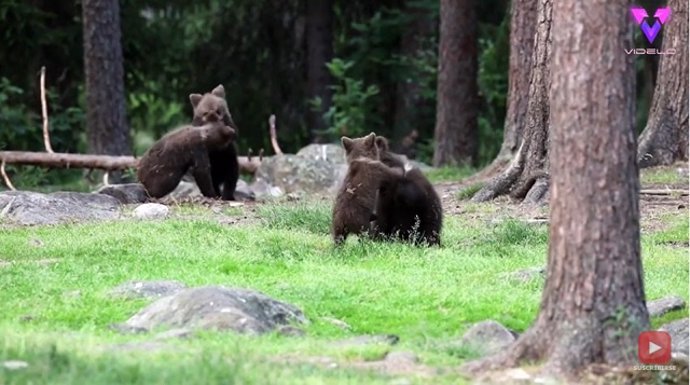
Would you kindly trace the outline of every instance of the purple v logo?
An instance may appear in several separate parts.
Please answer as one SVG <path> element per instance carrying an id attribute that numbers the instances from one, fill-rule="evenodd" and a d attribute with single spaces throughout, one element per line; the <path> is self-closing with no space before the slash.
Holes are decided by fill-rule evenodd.
<path id="1" fill-rule="evenodd" d="M 649 16 L 645 9 L 637 6 L 631 7 L 631 13 L 635 21 L 640 27 L 642 32 L 650 43 L 654 41 L 661 29 L 662 25 L 666 23 L 670 17 L 671 13 L 670 7 L 663 7 L 656 10 L 653 19 L 653 23 L 647 22 L 646 20 Z"/>

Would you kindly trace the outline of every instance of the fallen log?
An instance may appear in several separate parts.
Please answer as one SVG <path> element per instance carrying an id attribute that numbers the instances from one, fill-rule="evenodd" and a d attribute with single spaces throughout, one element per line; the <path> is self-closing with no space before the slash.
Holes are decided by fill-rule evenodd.
<path id="1" fill-rule="evenodd" d="M 59 153 L 37 152 L 13 151 L 0 151 L 0 161 L 6 164 L 27 165 L 31 165 L 52 168 L 73 168 L 96 169 L 111 171 L 128 169 L 137 167 L 138 159 L 132 156 L 120 156 L 85 154 Z M 261 162 L 261 158 L 257 157 L 250 157 L 239 156 L 240 172 L 247 174 L 254 174 Z"/>

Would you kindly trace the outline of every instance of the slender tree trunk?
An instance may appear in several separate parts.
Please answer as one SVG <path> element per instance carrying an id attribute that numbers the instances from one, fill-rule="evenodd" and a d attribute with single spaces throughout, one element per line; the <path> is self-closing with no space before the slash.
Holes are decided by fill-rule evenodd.
<path id="1" fill-rule="evenodd" d="M 436 124 L 433 166 L 470 164 L 475 160 L 477 149 L 477 111 L 478 105 L 477 82 L 477 22 L 475 4 L 473 0 L 441 0 L 440 13 L 440 29 Z"/>
<path id="2" fill-rule="evenodd" d="M 662 51 L 665 52 L 670 49 L 676 49 L 675 55 L 663 55 L 660 62 L 656 85 L 647 124 L 641 135 L 638 156 L 640 167 L 646 167 L 658 165 L 667 165 L 679 160 L 688 160 L 688 71 L 688 2 L 684 0 L 669 0 L 668 5 L 672 12 L 670 20 L 664 25 Z"/>
<path id="3" fill-rule="evenodd" d="M 508 349 L 496 356 L 469 364 L 465 368 L 471 371 L 517 365 L 526 360 L 545 360 L 544 371 L 574 377 L 593 362 L 616 366 L 636 363 L 637 336 L 649 326 L 643 286 L 639 231 L 639 181 L 635 156 L 634 113 L 634 70 L 632 57 L 620 53 L 632 44 L 626 0 L 559 0 L 553 2 L 553 81 L 550 100 L 552 119 L 550 162 L 553 178 L 551 199 L 550 235 L 547 275 L 540 312 L 535 324 Z M 586 34 L 593 30 L 600 33 Z"/>
<path id="4" fill-rule="evenodd" d="M 549 89 L 551 84 L 552 16 L 552 0 L 540 0 L 537 10 L 537 23 L 530 67 L 529 86 L 525 116 L 523 122 L 524 126 L 520 145 L 512 161 L 505 169 L 482 188 L 471 200 L 482 202 L 510 192 L 513 197 L 525 200 L 530 203 L 539 203 L 547 199 L 548 185 L 547 160 L 548 138 L 550 125 L 549 118 Z"/>
<path id="5" fill-rule="evenodd" d="M 393 141 L 397 143 L 407 136 L 414 130 L 422 131 L 422 112 L 428 107 L 422 97 L 422 86 L 416 78 L 403 79 L 397 86 L 394 124 Z M 415 6 L 414 1 L 407 0 L 405 12 L 411 15 L 412 19 L 405 27 L 400 44 L 400 55 L 411 58 L 417 57 L 424 46 L 424 42 L 434 34 L 435 23 L 427 9 Z"/>
<path id="6" fill-rule="evenodd" d="M 87 108 L 86 121 L 89 152 L 95 154 L 120 155 L 131 155 L 131 144 L 126 116 L 124 85 L 123 55 L 121 41 L 120 11 L 118 0 L 83 0 L 84 61 L 86 80 L 86 96 Z"/>
<path id="7" fill-rule="evenodd" d="M 321 101 L 320 107 L 317 111 L 311 112 L 310 125 L 313 140 L 318 142 L 322 139 L 317 135 L 312 132 L 328 129 L 328 123 L 324 120 L 323 115 L 331 107 L 331 92 L 329 87 L 331 83 L 331 77 L 326 65 L 333 57 L 332 10 L 332 0 L 307 0 L 307 50 L 308 54 L 307 75 L 308 99 L 318 97 Z"/>

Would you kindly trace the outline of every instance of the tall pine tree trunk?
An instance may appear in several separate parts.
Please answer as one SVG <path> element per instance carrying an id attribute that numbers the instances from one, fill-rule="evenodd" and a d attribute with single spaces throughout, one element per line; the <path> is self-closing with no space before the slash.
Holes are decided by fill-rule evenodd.
<path id="1" fill-rule="evenodd" d="M 537 27 L 535 33 L 529 77 L 529 87 L 526 105 L 526 110 L 522 121 L 524 125 L 519 147 L 512 160 L 501 173 L 488 182 L 471 200 L 478 202 L 487 201 L 504 194 L 509 193 L 516 198 L 523 199 L 530 203 L 541 203 L 547 198 L 548 186 L 547 162 L 549 127 L 549 89 L 551 84 L 552 16 L 552 0 L 540 0 L 537 9 Z"/>
<path id="2" fill-rule="evenodd" d="M 83 0 L 84 57 L 87 112 L 86 121 L 89 152 L 94 154 L 123 155 L 131 155 L 131 143 L 126 113 L 124 82 L 123 56 L 121 40 L 120 10 L 118 0 Z"/>
<path id="3" fill-rule="evenodd" d="M 660 62 L 654 94 L 647 124 L 640 137 L 640 143 L 638 151 L 638 159 L 641 167 L 670 164 L 677 160 L 688 160 L 688 75 L 689 71 L 688 62 L 688 2 L 684 0 L 669 0 L 668 5 L 671 9 L 671 19 L 664 25 L 662 49 L 663 53 L 672 48 L 676 50 L 675 55 L 663 55 Z"/>
<path id="4" fill-rule="evenodd" d="M 477 22 L 475 4 L 473 0 L 441 0 L 440 9 L 440 30 L 436 121 L 433 166 L 471 164 L 475 160 L 477 149 L 477 110 L 478 106 L 477 75 Z"/>
<path id="5" fill-rule="evenodd" d="M 504 130 L 502 147 L 496 159 L 500 161 L 510 160 L 517 152 L 526 122 L 530 80 L 530 73 L 532 69 L 532 60 L 537 17 L 537 1 L 531 0 L 512 0 L 511 6 L 509 77 L 508 102 Z"/>
<path id="6" fill-rule="evenodd" d="M 539 315 L 534 325 L 506 350 L 493 357 L 468 364 L 465 368 L 472 372 L 486 369 L 515 366 L 527 360 L 545 360 L 544 371 L 573 378 L 594 362 L 615 366 L 628 366 L 637 362 L 636 348 L 638 334 L 649 326 L 643 286 L 639 225 L 639 182 L 636 162 L 634 126 L 634 69 L 632 57 L 620 53 L 632 44 L 626 0 L 559 0 L 553 2 L 553 78 L 550 95 L 551 129 L 550 165 L 552 177 L 550 232 L 547 274 Z M 599 31 L 595 35 L 586 31 Z"/>
<path id="7" fill-rule="evenodd" d="M 421 125 L 423 116 L 422 112 L 426 110 L 428 104 L 422 98 L 422 86 L 416 78 L 412 77 L 404 80 L 397 84 L 393 139 L 397 143 L 414 130 L 425 131 Z M 405 57 L 412 58 L 417 57 L 424 46 L 425 41 L 433 35 L 436 24 L 428 9 L 421 7 L 414 1 L 408 0 L 405 4 L 405 12 L 411 15 L 411 20 L 405 25 L 400 44 L 400 54 Z"/>
<path id="8" fill-rule="evenodd" d="M 331 77 L 326 64 L 333 58 L 332 12 L 332 0 L 307 0 L 307 90 L 309 99 L 319 98 L 321 102 L 320 108 L 310 113 L 309 123 L 313 141 L 320 142 L 322 138 L 313 132 L 328 129 L 328 124 L 323 117 L 325 112 L 330 108 L 332 95 L 329 87 L 331 83 Z"/>

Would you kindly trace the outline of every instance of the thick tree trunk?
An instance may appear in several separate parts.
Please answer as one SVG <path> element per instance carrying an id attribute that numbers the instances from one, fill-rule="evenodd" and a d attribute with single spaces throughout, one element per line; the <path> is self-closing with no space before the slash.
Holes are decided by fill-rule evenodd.
<path id="1" fill-rule="evenodd" d="M 433 166 L 470 164 L 474 161 L 477 149 L 477 110 L 478 106 L 477 75 L 477 22 L 475 4 L 473 0 L 441 0 L 440 13 L 440 27 L 437 102 Z"/>
<path id="2" fill-rule="evenodd" d="M 397 86 L 393 138 L 394 143 L 399 143 L 414 130 L 420 131 L 424 111 L 429 107 L 427 102 L 423 99 L 421 86 L 418 78 L 403 79 Z M 425 40 L 432 36 L 437 25 L 427 9 L 415 5 L 414 1 L 407 0 L 405 12 L 411 15 L 412 19 L 404 28 L 400 44 L 400 55 L 410 58 L 418 57 L 419 53 L 424 47 Z M 411 155 L 406 153 L 407 157 Z"/>
<path id="3" fill-rule="evenodd" d="M 326 64 L 332 59 L 333 51 L 332 16 L 332 0 L 307 0 L 307 50 L 308 54 L 307 75 L 308 99 L 318 97 L 321 102 L 320 108 L 316 111 L 310 113 L 310 128 L 313 141 L 321 142 L 319 135 L 315 135 L 313 131 L 320 131 L 328 128 L 328 123 L 324 119 L 323 115 L 331 107 L 331 77 Z"/>
<path id="4" fill-rule="evenodd" d="M 688 160 L 688 71 L 688 2 L 684 0 L 669 0 L 668 5 L 672 12 L 670 20 L 664 25 L 662 51 L 665 52 L 670 49 L 675 49 L 676 53 L 672 55 L 663 55 L 660 62 L 654 94 L 647 124 L 640 137 L 638 156 L 640 167 L 646 167 L 658 165 L 667 165 L 679 160 Z"/>
<path id="5" fill-rule="evenodd" d="M 520 146 L 510 163 L 503 172 L 494 178 L 475 194 L 472 200 L 478 202 L 488 201 L 498 196 L 511 192 L 515 198 L 524 198 L 527 203 L 540 203 L 546 199 L 548 187 L 547 160 L 548 138 L 550 125 L 549 120 L 549 90 L 551 82 L 551 60 L 552 0 L 540 0 L 537 9 L 537 23 L 530 67 L 529 86 L 526 109 L 523 123 L 524 127 Z"/>
<path id="6" fill-rule="evenodd" d="M 551 199 L 550 236 L 547 276 L 539 315 L 534 326 L 521 336 L 510 348 L 496 356 L 469 364 L 465 368 L 469 371 L 518 365 L 525 360 L 545 360 L 545 371 L 574 377 L 593 362 L 616 366 L 636 363 L 637 335 L 649 326 L 643 287 L 639 232 L 639 182 L 635 156 L 634 113 L 634 70 L 632 58 L 620 53 L 632 44 L 626 0 L 558 0 L 553 5 L 553 80 L 550 103 L 552 116 L 550 163 L 553 177 Z M 596 34 L 585 34 L 588 30 L 600 31 Z"/>
<path id="7" fill-rule="evenodd" d="M 131 154 L 131 143 L 129 133 L 129 128 L 126 118 L 126 110 L 124 88 L 124 77 L 119 4 L 117 0 L 83 0 L 83 6 L 84 56 L 87 111 L 86 118 L 88 149 L 91 154 L 126 155 Z"/>

